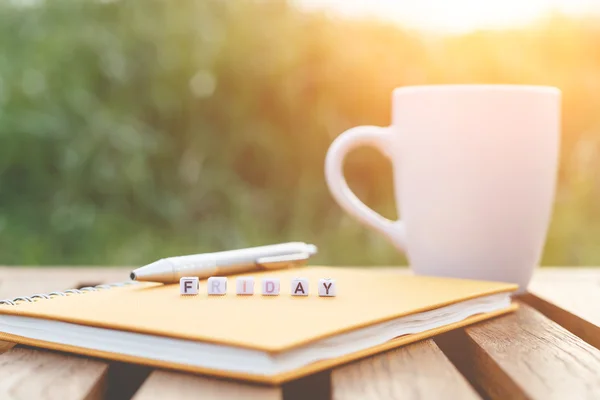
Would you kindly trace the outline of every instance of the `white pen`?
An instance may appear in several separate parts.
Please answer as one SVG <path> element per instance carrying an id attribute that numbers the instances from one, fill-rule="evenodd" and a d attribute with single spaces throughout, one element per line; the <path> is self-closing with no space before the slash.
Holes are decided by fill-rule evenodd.
<path id="1" fill-rule="evenodd" d="M 170 283 L 178 283 L 181 277 L 193 277 L 206 278 L 212 276 L 222 276 L 245 272 L 288 268 L 302 265 L 313 255 L 317 253 L 317 246 L 301 242 L 288 242 L 279 244 L 226 251 L 164 258 L 134 270 L 130 273 L 131 280 Z"/>

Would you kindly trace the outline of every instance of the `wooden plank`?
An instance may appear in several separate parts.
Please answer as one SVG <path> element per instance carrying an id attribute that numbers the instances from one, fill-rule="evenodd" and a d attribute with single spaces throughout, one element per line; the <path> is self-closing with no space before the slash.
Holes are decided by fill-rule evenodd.
<path id="1" fill-rule="evenodd" d="M 127 266 L 117 267 L 104 266 L 96 267 L 79 266 L 39 267 L 15 266 L 10 267 L 0 266 L 0 277 L 38 277 L 42 275 L 49 277 L 62 278 L 83 277 L 87 278 L 92 277 L 112 277 L 116 276 L 120 279 L 128 279 L 129 274 L 134 267 Z"/>
<path id="2" fill-rule="evenodd" d="M 109 283 L 129 280 L 129 276 L 130 269 L 116 268 L 28 268 L 0 267 L 0 299 L 29 295 L 73 288 L 80 285 L 93 285 L 103 283 Z"/>
<path id="3" fill-rule="evenodd" d="M 582 310 L 585 311 L 585 309 L 577 308 L 572 313 L 568 307 L 562 308 L 560 300 L 553 300 L 557 297 L 549 296 L 552 300 L 531 294 L 527 294 L 519 297 L 519 299 L 580 338 L 600 350 L 600 327 L 595 323 L 587 320 L 578 315 Z M 588 306 L 588 308 L 593 307 L 593 303 Z"/>
<path id="4" fill-rule="evenodd" d="M 53 276 L 51 271 L 46 271 L 40 274 L 37 279 L 30 278 L 22 279 L 18 271 L 6 271 L 8 268 L 0 268 L 4 272 L 0 274 L 0 299 L 11 298 L 30 295 L 37 293 L 43 293 L 56 290 L 62 290 L 71 287 L 77 283 L 76 279 L 63 277 L 63 279 L 59 279 Z M 14 343 L 0 341 L 0 355 L 14 347 Z"/>
<path id="5" fill-rule="evenodd" d="M 102 398 L 104 390 L 108 368 L 107 364 L 99 361 L 51 352 L 20 347 L 16 347 L 10 351 L 0 355 L 0 398 L 17 400 L 24 399 L 58 399 L 63 400 L 98 399 Z"/>
<path id="6" fill-rule="evenodd" d="M 150 400 L 177 399 L 181 400 L 202 398 L 204 400 L 216 399 L 221 400 L 253 399 L 258 400 L 275 400 L 283 398 L 281 388 L 276 387 L 262 386 L 216 379 L 169 371 L 157 370 L 153 371 L 132 399 L 137 400 Z"/>
<path id="7" fill-rule="evenodd" d="M 21 296 L 28 296 L 39 293 L 48 293 L 54 291 L 60 291 L 73 288 L 73 285 L 77 285 L 77 281 L 75 280 L 46 279 L 45 277 L 40 277 L 39 279 L 33 280 L 22 279 L 16 280 L 8 280 L 3 278 L 0 282 L 0 299 L 9 299 Z"/>
<path id="8" fill-rule="evenodd" d="M 573 333 L 597 348 L 600 348 L 600 292 L 600 268 L 547 268 L 537 271 L 529 287 L 528 294 L 521 296 L 521 300 Z"/>
<path id="9" fill-rule="evenodd" d="M 522 304 L 520 309 L 511 314 L 495 318 L 464 329 L 456 330 L 435 338 L 435 341 L 480 393 L 491 399 L 535 399 L 596 398 L 600 392 L 600 351 L 572 334 L 525 304 Z"/>
<path id="10" fill-rule="evenodd" d="M 596 354 L 590 352 L 590 348 L 581 347 L 581 341 L 577 341 L 573 335 L 567 335 L 559 330 L 544 328 L 549 323 L 556 328 L 556 325 L 546 319 L 541 324 L 539 319 L 544 317 L 525 306 L 516 314 L 521 318 L 524 311 L 535 315 L 523 317 L 535 322 L 522 324 L 519 320 L 511 322 L 513 327 L 496 332 L 492 329 L 493 334 L 474 331 L 475 327 L 459 331 L 458 341 L 466 341 L 464 357 L 473 364 L 465 366 L 456 361 L 456 356 L 450 356 L 485 397 L 498 398 L 552 398 L 564 397 L 564 394 L 572 394 L 580 398 L 598 391 L 598 378 L 592 371 L 599 371 Z M 196 381 L 190 385 L 185 384 L 171 385 L 173 379 L 163 378 L 158 384 L 166 388 L 158 398 L 168 398 L 174 394 L 176 398 L 198 397 L 199 393 L 208 398 L 219 396 L 219 399 L 236 398 L 280 398 L 301 392 L 295 389 L 286 391 L 279 388 L 266 387 L 193 376 L 171 372 L 154 371 L 135 396 L 151 396 L 153 391 L 152 387 L 157 385 L 155 376 L 159 373 L 179 376 L 182 379 Z M 2 291 L 11 295 L 31 294 L 38 291 L 45 291 L 77 286 L 77 284 L 70 284 L 58 287 L 52 281 L 57 278 L 78 276 L 78 282 L 83 281 L 89 285 L 104 282 L 114 282 L 127 279 L 130 268 L 122 269 L 112 269 L 92 268 L 84 270 L 75 270 L 71 268 L 50 269 L 40 268 L 30 268 L 19 270 L 12 268 L 0 268 L 0 298 L 3 298 Z M 596 270 L 547 270 L 543 269 L 533 278 L 532 287 L 536 296 L 540 293 L 539 282 L 543 282 L 548 288 L 543 295 L 547 300 L 556 291 L 549 288 L 560 288 L 579 285 L 580 290 L 582 282 L 591 282 L 599 276 Z M 9 269 L 12 282 L 18 281 L 22 284 L 33 281 L 49 282 L 51 286 L 39 287 L 45 290 L 21 290 L 14 284 L 7 285 L 9 275 L 5 271 Z M 508 344 L 513 339 L 526 344 L 529 339 L 530 345 L 520 350 L 533 356 L 524 356 L 520 360 L 515 354 L 519 348 L 511 350 Z M 96 388 L 83 395 L 96 396 L 106 385 L 106 376 Z M 530 379 L 526 373 L 519 381 L 522 368 L 531 375 L 546 376 L 550 383 L 546 383 L 544 379 Z M 30 385 L 34 387 L 43 385 L 32 372 L 27 379 Z M 537 363 L 542 364 L 547 361 L 544 357 L 550 357 L 550 367 L 537 369 Z M 484 366 L 482 373 L 473 374 L 474 365 Z M 19 398 L 11 391 L 11 397 L 0 391 L 0 398 Z M 505 343 L 504 347 L 490 345 L 487 341 L 502 343 L 502 337 Z M 70 398 L 63 392 L 57 391 L 56 398 Z M 373 392 L 372 396 L 386 397 L 386 392 Z M 4 357 L 23 348 L 17 348 L 0 356 L 0 360 Z M 4 381 L 4 373 L 0 368 L 0 389 Z M 589 310 L 584 312 L 593 313 L 593 303 L 581 302 L 588 304 Z M 55 353 L 25 349 L 34 352 L 39 356 L 43 353 L 53 354 Z M 573 301 L 571 296 L 565 294 L 563 301 Z M 574 370 L 569 363 L 581 361 Z M 572 372 L 566 376 L 559 366 Z M 505 366 L 503 362 L 516 365 L 512 369 Z M 569 275 L 573 278 L 564 285 L 565 279 Z M 589 385 L 587 391 L 580 388 L 585 384 Z M 552 373 L 553 366 L 557 366 L 557 373 Z M 477 327 L 494 322 L 496 320 L 477 325 Z M 560 345 L 566 347 L 561 350 L 554 349 Z M 179 388 L 179 386 L 190 386 L 188 390 Z M 521 328 L 513 333 L 514 325 Z M 567 357 L 568 353 L 574 353 L 574 358 Z M 437 365 L 437 360 L 426 364 Z M 456 338 L 451 338 L 451 342 L 458 343 Z M 337 384 L 332 383 L 334 394 Z M 428 394 L 423 392 L 422 397 L 428 398 Z M 536 370 L 530 371 L 532 365 L 536 366 Z M 547 394 L 553 391 L 557 393 L 553 396 Z M 592 372 L 585 370 L 588 364 Z M 575 375 L 581 375 L 580 379 L 574 379 Z M 68 390 L 70 385 L 66 384 L 64 390 Z M 377 373 L 377 380 L 383 374 Z M 296 382 L 287 385 L 292 388 Z M 380 362 L 391 364 L 389 360 Z M 373 358 L 388 356 L 384 354 Z M 197 380 L 210 382 L 198 383 Z M 314 400 L 319 397 L 309 397 Z M 545 391 L 544 383 L 548 386 Z M 448 348 L 443 348 L 449 353 Z M 435 397 L 440 397 L 439 392 Z M 485 390 L 483 383 L 487 385 Z M 510 362 L 503 357 L 509 358 Z M 353 367 L 356 363 L 348 366 Z M 541 330 L 542 334 L 536 330 Z M 366 396 L 360 398 L 370 398 Z"/>
<path id="11" fill-rule="evenodd" d="M 76 356 L 18 346 L 4 342 L 0 342 L 0 372 L 0 399 L 29 399 L 33 398 L 56 399 L 101 399 L 107 387 L 108 363 Z M 27 272 L 15 271 L 8 274 L 2 274 L 2 279 L 0 283 L 0 298 L 12 297 L 77 287 L 78 285 L 77 274 L 56 276 L 51 270 L 40 270 L 37 275 Z"/>
<path id="12" fill-rule="evenodd" d="M 0 354 L 1 354 L 11 349 L 16 345 L 13 343 L 2 341 L 0 341 Z"/>
<path id="13" fill-rule="evenodd" d="M 332 399 L 337 400 L 382 399 L 394 398 L 403 399 L 434 399 L 445 398 L 476 399 L 480 397 L 432 340 L 426 340 L 415 343 L 332 370 Z"/>

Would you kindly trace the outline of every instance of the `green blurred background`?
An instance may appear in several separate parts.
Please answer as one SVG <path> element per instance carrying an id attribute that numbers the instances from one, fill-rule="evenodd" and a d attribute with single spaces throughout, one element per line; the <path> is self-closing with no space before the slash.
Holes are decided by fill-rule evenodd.
<path id="1" fill-rule="evenodd" d="M 321 248 L 315 263 L 358 265 L 405 264 L 405 259 L 382 237 L 345 215 L 329 194 L 323 175 L 324 156 L 331 141 L 346 128 L 362 124 L 389 125 L 391 92 L 396 86 L 444 83 L 504 83 L 554 85 L 563 90 L 563 129 L 560 177 L 554 214 L 542 263 L 546 265 L 600 264 L 600 174 L 600 25 L 597 21 L 553 16 L 525 28 L 446 35 L 421 34 L 394 24 L 371 19 L 341 19 L 322 12 L 304 12 L 282 1 L 208 0 L 173 2 L 154 0 L 103 1 L 57 0 L 27 4 L 0 0 L 0 265 L 139 265 L 167 256 L 297 240 L 315 243 Z M 395 218 L 390 164 L 380 154 L 368 148 L 352 153 L 345 166 L 349 183 L 361 199 L 386 216 Z"/>

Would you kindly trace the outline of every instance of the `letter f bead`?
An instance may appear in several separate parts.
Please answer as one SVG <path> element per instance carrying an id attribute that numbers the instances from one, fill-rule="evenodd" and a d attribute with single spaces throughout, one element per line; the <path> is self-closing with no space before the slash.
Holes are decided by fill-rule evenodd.
<path id="1" fill-rule="evenodd" d="M 182 277 L 180 280 L 180 294 L 185 296 L 186 295 L 198 295 L 199 287 L 199 277 Z"/>

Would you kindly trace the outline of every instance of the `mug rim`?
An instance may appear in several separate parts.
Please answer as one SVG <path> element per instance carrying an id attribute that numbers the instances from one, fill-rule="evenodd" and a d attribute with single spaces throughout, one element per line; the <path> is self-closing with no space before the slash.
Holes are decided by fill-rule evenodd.
<path id="1" fill-rule="evenodd" d="M 547 94 L 560 95 L 562 91 L 558 88 L 553 86 L 541 85 L 509 84 L 432 84 L 430 85 L 411 85 L 396 87 L 393 91 L 394 96 L 397 95 L 424 92 L 436 92 L 455 91 L 468 92 L 488 91 L 528 92 Z"/>

